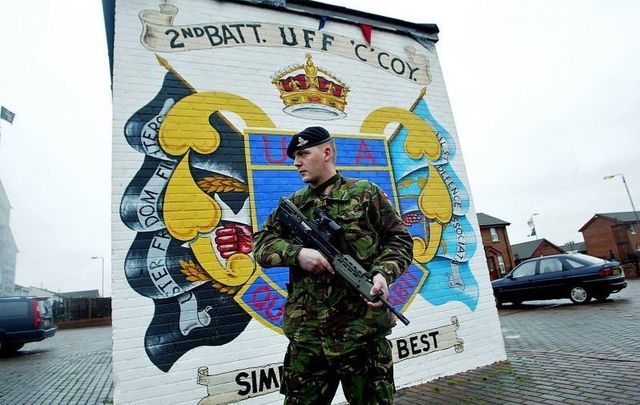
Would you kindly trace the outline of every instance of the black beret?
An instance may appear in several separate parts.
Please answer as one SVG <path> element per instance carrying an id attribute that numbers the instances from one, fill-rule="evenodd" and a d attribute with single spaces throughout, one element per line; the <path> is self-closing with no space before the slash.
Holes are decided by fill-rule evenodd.
<path id="1" fill-rule="evenodd" d="M 301 150 L 327 142 L 331 139 L 329 132 L 324 128 L 315 126 L 317 127 L 309 127 L 297 134 L 293 136 L 287 148 L 287 156 L 292 159 L 294 159 L 294 153 L 299 150 Z"/>

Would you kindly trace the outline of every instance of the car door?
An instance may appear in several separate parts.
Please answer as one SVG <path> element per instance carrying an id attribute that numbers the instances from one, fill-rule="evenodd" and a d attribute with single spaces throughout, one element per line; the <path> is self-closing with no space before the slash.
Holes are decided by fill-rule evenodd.
<path id="1" fill-rule="evenodd" d="M 24 334 L 28 332 L 33 327 L 30 312 L 32 309 L 28 300 L 23 298 L 10 298 L 3 301 L 0 310 L 2 314 L 0 317 L 0 329 L 3 332 L 8 343 L 22 339 Z"/>
<path id="2" fill-rule="evenodd" d="M 532 282 L 534 281 L 535 277 L 537 261 L 535 260 L 520 263 L 504 280 L 504 284 L 500 289 L 500 295 L 503 297 L 502 300 L 508 302 L 518 301 L 520 302 L 528 300 L 532 293 Z"/>
<path id="3" fill-rule="evenodd" d="M 539 259 L 538 272 L 535 283 L 537 299 L 551 299 L 565 296 L 564 289 L 565 280 L 564 273 L 565 268 L 561 259 L 557 257 L 548 257 L 548 258 Z"/>
<path id="4" fill-rule="evenodd" d="M 580 284 L 588 278 L 590 273 L 597 279 L 597 271 L 589 271 L 590 266 L 593 266 L 593 263 L 584 262 L 583 259 L 579 259 L 575 257 L 566 257 L 564 260 L 565 271 L 566 275 L 564 279 L 564 287 L 565 295 L 575 286 Z"/>

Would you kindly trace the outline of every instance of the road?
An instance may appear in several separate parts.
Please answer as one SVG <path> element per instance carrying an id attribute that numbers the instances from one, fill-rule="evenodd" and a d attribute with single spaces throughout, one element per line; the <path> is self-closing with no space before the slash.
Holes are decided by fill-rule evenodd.
<path id="1" fill-rule="evenodd" d="M 585 404 L 640 404 L 640 279 L 629 281 L 629 287 L 604 302 L 594 302 L 588 305 L 576 306 L 568 300 L 538 301 L 515 308 L 506 305 L 499 312 L 508 357 L 508 361 L 444 378 L 425 384 L 401 390 L 396 395 L 395 405 L 450 404 Z M 16 356 L 0 359 L 0 403 L 15 404 L 45 403 L 50 404 L 103 404 L 113 402 L 113 385 L 111 375 L 111 327 L 96 327 L 59 331 L 53 338 L 40 342 L 27 344 Z"/>
<path id="2" fill-rule="evenodd" d="M 0 358 L 0 404 L 103 404 L 112 402 L 111 352 L 112 348 L 111 326 L 76 329 L 59 330 L 54 337 L 38 342 L 26 344 L 15 356 Z"/>
<path id="3" fill-rule="evenodd" d="M 449 404 L 456 403 L 479 404 L 639 404 L 640 398 L 640 279 L 628 280 L 629 286 L 604 302 L 595 302 L 581 306 L 572 304 L 568 299 L 526 303 L 516 308 L 505 305 L 499 312 L 508 361 L 448 377 L 418 386 L 402 390 L 396 396 L 395 405 L 424 404 Z"/>

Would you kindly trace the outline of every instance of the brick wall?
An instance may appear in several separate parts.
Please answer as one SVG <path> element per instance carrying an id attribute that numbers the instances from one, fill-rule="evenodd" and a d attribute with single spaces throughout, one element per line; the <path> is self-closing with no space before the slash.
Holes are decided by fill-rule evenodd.
<path id="1" fill-rule="evenodd" d="M 540 244 L 531 256 L 532 258 L 536 257 L 553 255 L 558 254 L 563 254 L 564 252 L 563 250 L 551 244 L 544 240 Z"/>
<path id="2" fill-rule="evenodd" d="M 423 46 L 411 37 L 374 28 L 372 47 L 365 45 L 359 26 L 332 20 L 319 32 L 317 17 L 215 0 L 186 0 L 158 9 L 158 1 L 117 1 L 113 88 L 113 193 L 112 204 L 114 381 L 116 403 L 196 403 L 204 397 L 212 404 L 246 399 L 248 403 L 282 403 L 278 393 L 279 369 L 287 343 L 281 329 L 282 306 L 286 298 L 287 269 L 262 269 L 253 266 L 250 237 L 281 196 L 302 186 L 283 150 L 292 134 L 310 125 L 324 125 L 339 142 L 338 167 L 345 175 L 369 178 L 380 184 L 398 208 L 414 237 L 414 264 L 392 287 L 392 303 L 411 319 L 410 326 L 398 325 L 392 333 L 396 362 L 396 385 L 401 388 L 506 359 L 474 208 L 436 48 Z M 286 108 L 272 79 L 284 79 L 304 63 L 313 63 L 324 79 L 348 88 L 346 108 Z M 312 74 L 299 68 L 297 74 Z"/>
<path id="3" fill-rule="evenodd" d="M 505 266 L 507 271 L 511 270 L 515 265 L 512 253 L 510 248 L 510 244 L 506 227 L 502 226 L 503 227 L 495 227 L 498 237 L 498 241 L 494 242 L 491 236 L 490 227 L 484 227 L 480 229 L 483 244 L 485 247 L 489 246 L 495 249 L 501 253 L 504 259 Z"/>
<path id="4" fill-rule="evenodd" d="M 640 251 L 640 236 L 636 234 L 630 233 L 630 224 L 621 223 L 609 218 L 599 216 L 592 221 L 582 232 L 586 245 L 588 254 L 609 259 L 611 249 L 616 259 L 625 262 L 635 262 L 633 255 L 635 251 Z M 616 232 L 619 234 L 616 239 Z"/>
<path id="5" fill-rule="evenodd" d="M 587 250 L 587 254 L 598 257 L 609 258 L 609 249 L 613 250 L 615 256 L 619 258 L 620 254 L 615 239 L 612 227 L 616 222 L 607 218 L 599 217 L 592 221 L 582 232 Z"/>

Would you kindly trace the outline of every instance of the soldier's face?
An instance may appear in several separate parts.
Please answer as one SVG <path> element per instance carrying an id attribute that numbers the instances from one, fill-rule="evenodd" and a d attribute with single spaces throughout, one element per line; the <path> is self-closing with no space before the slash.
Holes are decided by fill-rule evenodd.
<path id="1" fill-rule="evenodd" d="M 294 152 L 294 165 L 298 171 L 302 178 L 303 182 L 307 183 L 314 187 L 320 184 L 332 176 L 332 166 L 330 162 L 327 150 L 327 147 L 319 146 L 316 146 Z"/>

